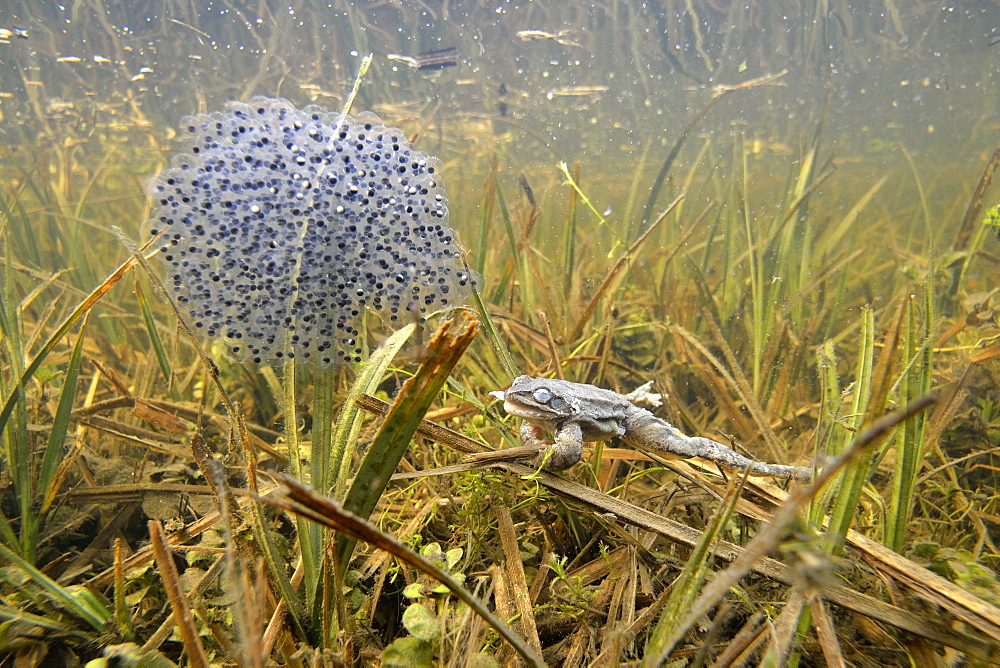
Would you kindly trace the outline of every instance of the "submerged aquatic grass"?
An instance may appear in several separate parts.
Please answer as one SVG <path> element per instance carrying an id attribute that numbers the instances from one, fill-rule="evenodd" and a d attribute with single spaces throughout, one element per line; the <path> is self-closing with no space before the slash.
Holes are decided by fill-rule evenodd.
<path id="1" fill-rule="evenodd" d="M 369 9 L 337 1 L 335 23 L 305 7 L 247 25 L 172 5 L 172 24 L 150 17 L 149 35 L 124 35 L 92 2 L 75 5 L 72 26 L 111 61 L 55 62 L 42 40 L 14 39 L 25 119 L 44 130 L 29 142 L 3 126 L 0 200 L 3 240 L 0 508 L 0 613 L 17 642 L 88 659 L 113 650 L 134 660 L 182 656 L 167 606 L 167 592 L 194 611 L 184 628 L 186 654 L 212 662 L 319 660 L 325 651 L 348 663 L 398 656 L 442 663 L 499 650 L 494 632 L 437 582 L 368 547 L 357 547 L 250 498 L 272 492 L 271 474 L 286 470 L 365 515 L 502 614 L 552 663 L 638 661 L 651 642 L 667 660 L 700 650 L 720 660 L 751 635 L 769 643 L 767 661 L 851 658 L 872 648 L 870 620 L 894 638 L 922 637 L 921 652 L 952 647 L 985 664 L 998 643 L 996 553 L 988 537 L 996 486 L 996 252 L 982 214 L 996 203 L 991 156 L 935 161 L 933 138 L 881 124 L 878 115 L 852 110 L 870 126 L 847 140 L 839 135 L 829 77 L 759 78 L 784 66 L 754 46 L 762 35 L 816 73 L 831 56 L 845 73 L 878 50 L 889 82 L 898 63 L 919 70 L 919 53 L 898 41 L 874 50 L 864 37 L 905 34 L 928 21 L 915 8 L 842 16 L 783 3 L 789 17 L 811 17 L 792 38 L 756 9 L 667 1 L 663 17 L 622 3 L 595 6 L 575 35 L 533 31 L 532 41 L 461 54 L 459 64 L 432 81 L 379 63 L 358 96 L 424 152 L 442 156 L 453 224 L 472 250 L 468 262 L 484 278 L 477 306 L 485 333 L 442 365 L 419 372 L 402 340 L 421 350 L 430 328 L 419 321 L 393 337 L 376 323 L 353 339 L 372 354 L 366 366 L 333 370 L 241 368 L 181 333 L 159 294 L 124 276 L 135 267 L 109 226 L 135 231 L 146 214 L 140 182 L 165 162 L 169 121 L 262 92 L 339 109 L 351 89 L 335 73 L 354 71 L 350 50 L 404 51 L 384 29 L 389 11 L 422 22 L 396 5 Z M 652 467 L 637 453 L 608 444 L 560 478 L 492 455 L 466 462 L 461 455 L 515 442 L 516 426 L 480 399 L 524 370 L 628 391 L 650 379 L 665 393 L 660 415 L 684 430 L 729 442 L 756 458 L 823 467 L 892 409 L 913 408 L 932 390 L 945 390 L 938 408 L 887 427 L 824 488 L 808 498 L 796 490 L 773 530 L 762 524 L 786 499 L 773 488 L 749 479 L 734 509 L 746 519 L 726 522 L 717 472 L 683 461 Z M 630 62 L 637 80 L 576 81 L 554 64 L 591 51 L 599 43 L 608 63 Z M 524 25 L 575 25 L 577 6 L 531 3 Z M 163 522 L 159 569 L 147 570 L 149 531 L 137 513 Z M 140 73 L 134 39 L 156 41 L 165 63 Z M 376 403 L 368 394 L 396 400 L 392 420 L 381 426 L 360 417 Z M 492 26 L 489 8 L 451 4 L 449 16 Z M 888 599 L 867 568 L 847 569 L 860 551 L 901 596 Z M 686 629 L 718 603 L 711 644 Z M 964 95 L 929 82 L 899 86 L 924 98 Z M 500 89 L 492 75 L 507 55 L 525 66 Z M 253 45 L 226 60 L 200 40 Z M 942 612 L 936 625 L 907 608 L 911 597 Z M 704 587 L 696 584 L 734 558 L 738 568 Z M 672 586 L 685 605 L 661 615 Z M 45 5 L 28 12 L 39 22 L 58 10 Z M 664 72 L 680 82 L 663 102 Z M 78 85 L 97 93 L 59 102 Z M 712 31 L 721 7 L 732 30 Z M 3 97 L 5 120 L 20 100 Z M 56 87 L 59 67 L 76 74 Z M 103 102 L 104 84 L 123 87 Z M 161 41 L 155 31 L 192 37 Z"/>
<path id="2" fill-rule="evenodd" d="M 618 289 L 595 289 L 575 309 L 565 296 L 549 295 L 555 306 L 553 313 L 573 314 L 573 318 L 556 324 L 569 332 L 578 327 L 578 336 L 560 340 L 534 332 L 519 319 L 525 314 L 530 322 L 536 318 L 521 300 L 513 300 L 519 310 L 510 318 L 496 320 L 498 337 L 508 337 L 517 342 L 519 354 L 537 364 L 555 349 L 562 360 L 563 372 L 569 377 L 583 378 L 588 369 L 594 382 L 601 382 L 601 375 L 613 376 L 620 361 L 612 354 L 614 341 L 637 325 L 599 330 L 594 327 L 611 308 L 620 307 L 619 295 L 638 295 L 648 312 L 668 315 L 676 322 L 668 332 L 674 343 L 667 344 L 679 355 L 668 368 L 662 359 L 654 360 L 648 375 L 671 383 L 670 404 L 686 428 L 703 432 L 710 431 L 711 418 L 697 398 L 704 390 L 683 390 L 682 379 L 710 389 L 720 412 L 731 420 L 741 440 L 747 443 L 755 442 L 754 434 L 761 434 L 761 456 L 781 456 L 782 438 L 771 431 L 775 412 L 797 404 L 797 398 L 811 381 L 799 358 L 784 359 L 769 346 L 763 354 L 769 365 L 777 365 L 777 371 L 760 377 L 769 380 L 756 389 L 750 372 L 756 365 L 743 366 L 742 350 L 754 340 L 750 332 L 733 327 L 733 312 L 727 312 L 724 303 L 714 301 L 711 271 L 701 271 L 702 279 L 670 294 L 662 293 L 657 302 L 656 292 L 630 284 L 629 276 L 641 270 L 643 257 L 654 254 L 638 242 L 627 255 L 628 263 L 607 261 L 602 275 L 613 276 L 620 270 L 624 278 Z M 900 344 L 878 349 L 874 343 L 879 340 L 874 310 L 868 310 L 858 335 L 866 338 L 869 353 L 859 354 L 854 347 L 835 355 L 834 350 L 848 345 L 851 338 L 838 331 L 823 344 L 828 360 L 813 368 L 825 370 L 827 399 L 822 409 L 830 418 L 819 422 L 814 429 L 801 432 L 802 437 L 815 436 L 816 451 L 824 455 L 834 454 L 833 440 L 849 441 L 852 432 L 867 424 L 868 385 L 881 386 L 882 402 L 897 396 L 905 403 L 920 394 L 903 380 L 910 373 L 919 374 L 916 387 L 926 388 L 929 376 L 917 359 L 928 346 L 926 325 L 918 329 L 919 320 L 908 309 L 896 318 Z M 311 530 L 303 524 L 298 526 L 304 555 L 309 554 L 305 593 L 312 592 L 308 608 L 320 614 L 312 620 L 327 631 L 320 635 L 332 642 L 334 632 L 341 627 L 328 616 L 329 612 L 351 606 L 350 597 L 331 606 L 338 597 L 325 590 L 325 580 L 335 572 L 342 573 L 351 566 L 346 562 L 334 567 L 326 555 L 322 533 L 310 539 Z M 898 452 L 904 453 L 895 494 L 893 521 L 898 525 L 901 516 L 910 521 L 908 496 L 914 497 L 913 443 L 920 449 L 918 432 L 907 433 L 903 425 L 894 440 L 905 444 Z M 468 371 L 462 371 L 463 362 L 459 361 L 457 371 L 472 392 L 496 386 L 503 373 L 487 371 L 493 363 L 477 364 L 473 360 L 497 359 L 475 343 L 469 353 Z M 849 528 L 851 517 L 859 506 L 857 481 L 867 484 L 872 474 L 872 462 L 858 458 L 852 484 L 844 483 L 836 498 L 842 511 L 837 526 Z M 706 234 L 706 224 L 687 225 L 674 252 L 658 256 L 660 262 L 693 271 L 694 265 L 678 261 L 701 256 L 697 241 Z M 763 340 L 789 341 L 802 337 L 804 331 L 795 329 L 797 323 L 783 321 L 790 311 L 765 310 L 770 316 Z M 582 547 L 593 533 L 585 516 L 557 502 L 553 511 L 571 523 L 574 532 L 562 539 Z M 858 364 L 848 394 L 844 395 L 838 368 L 841 355 Z M 348 452 L 363 432 L 354 430 L 355 420 L 348 414 L 342 417 L 343 452 Z M 837 325 L 831 310 L 825 309 L 808 323 L 817 338 L 822 333 L 826 322 L 852 330 L 851 323 Z M 541 261 L 527 275 L 543 276 L 551 270 L 553 283 L 563 282 L 562 268 Z M 151 348 L 150 360 L 159 373 L 164 393 L 170 387 L 162 380 L 163 366 L 161 362 L 169 347 L 162 344 Z M 682 318 L 684 307 L 706 297 L 702 312 L 719 314 L 711 317 Z M 368 495 L 366 504 L 390 504 L 397 493 L 390 490 Z M 275 551 L 268 547 L 268 560 L 284 571 L 290 555 Z M 726 281 L 734 282 L 762 275 L 756 263 L 753 270 L 743 276 L 727 276 Z M 824 271 L 835 286 L 843 282 L 835 265 Z M 377 373 L 358 387 L 369 393 L 377 389 L 374 379 L 382 375 Z M 134 326 L 145 333 L 157 330 L 144 319 L 136 319 Z M 887 366 L 874 363 L 879 356 L 899 356 L 899 361 Z M 798 453 L 801 462 L 813 456 L 813 448 L 801 448 Z M 299 412 L 287 412 L 288 425 L 299 425 Z M 287 440 L 290 445 L 298 441 L 299 430 L 294 426 Z M 297 593 L 281 596 L 293 610 Z M 749 286 L 739 303 L 749 303 L 754 297 Z M 297 408 L 294 395 L 287 395 L 283 405 Z M 492 253 L 485 267 L 489 273 L 490 264 L 505 255 Z M 768 243 L 757 239 L 747 249 L 751 252 Z M 516 219 L 508 211 L 510 228 L 516 238 Z M 428 462 L 429 453 L 414 453 L 417 462 Z M 315 420 L 318 415 L 314 406 L 305 408 L 305 413 Z M 287 576 L 275 574 L 267 578 L 276 585 Z M 396 446 L 408 443 L 408 437 L 391 438 Z M 436 390 L 424 394 L 424 402 L 434 400 Z M 261 514 L 254 522 L 259 527 L 269 520 Z M 652 270 L 661 273 L 669 272 L 665 266 L 653 265 Z M 818 287 L 818 282 L 800 287 L 804 291 Z M 603 474 L 595 461 L 595 479 Z M 295 387 L 294 379 L 286 376 L 286 385 Z M 849 278 L 842 289 L 849 291 L 852 287 Z M 12 531 L 18 521 L 7 519 Z M 688 371 L 678 370 L 679 363 L 687 365 Z M 530 297 L 532 291 L 525 291 L 519 297 Z M 330 388 L 330 396 L 338 395 L 336 388 Z M 702 217 L 693 219 L 691 223 L 708 220 Z M 844 529 L 840 530 L 840 540 L 845 541 Z M 387 466 L 382 478 L 395 466 Z M 316 424 L 308 435 L 315 437 Z M 707 346 L 715 347 L 719 354 L 711 352 Z M 347 590 L 357 592 L 355 583 Z M 7 399 L 17 401 L 14 395 L 8 394 Z M 542 498 L 535 502 L 553 503 Z M 684 321 L 692 328 L 679 326 Z M 750 420 L 742 415 L 749 410 Z M 657 234 L 654 225 L 649 234 Z M 530 235 L 523 242 L 531 243 Z"/>

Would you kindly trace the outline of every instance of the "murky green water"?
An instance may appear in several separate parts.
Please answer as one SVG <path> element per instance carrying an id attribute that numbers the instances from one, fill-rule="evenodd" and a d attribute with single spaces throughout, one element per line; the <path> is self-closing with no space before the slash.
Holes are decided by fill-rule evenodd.
<path id="1" fill-rule="evenodd" d="M 172 140 L 182 115 L 221 109 L 227 101 L 261 94 L 339 110 L 366 53 L 375 54 L 372 68 L 361 88 L 354 110 L 371 109 L 418 140 L 420 148 L 443 159 L 452 223 L 468 249 L 477 250 L 482 197 L 495 159 L 497 179 L 513 209 L 528 209 L 527 185 L 540 206 L 533 243 L 552 262 L 569 261 L 601 264 L 610 244 L 630 242 L 666 204 L 684 190 L 689 210 L 714 202 L 730 225 L 744 206 L 751 226 L 767 226 L 795 193 L 795 179 L 810 180 L 810 211 L 824 224 L 836 225 L 883 175 L 887 179 L 855 214 L 885 230 L 880 238 L 897 251 L 927 252 L 929 235 L 941 249 L 950 245 L 966 204 L 998 139 L 995 83 L 1000 9 L 991 3 L 942 4 L 781 2 L 748 9 L 740 3 L 533 2 L 134 3 L 88 0 L 70 3 L 11 2 L 1 15 L 0 132 L 4 186 L 34 210 L 57 207 L 21 245 L 21 261 L 45 272 L 73 267 L 69 281 L 86 288 L 123 254 L 112 224 L 135 239 L 145 212 L 144 183 L 178 146 Z M 581 188 L 594 206 L 575 221 L 582 243 L 570 259 L 563 238 L 571 192 L 559 164 L 578 168 Z M 685 139 L 653 202 L 649 197 L 665 159 L 681 138 Z M 420 68 L 423 53 L 446 50 L 443 67 Z M 490 259 L 471 257 L 472 265 L 490 269 Z M 80 265 L 82 247 L 91 266 Z"/>
<path id="2" fill-rule="evenodd" d="M 488 397 L 518 374 L 558 375 L 626 392 L 652 379 L 665 404 L 655 409 L 684 432 L 720 439 L 762 461 L 826 467 L 881 416 L 938 392 L 940 404 L 892 431 L 874 435 L 848 471 L 812 501 L 810 522 L 832 517 L 823 550 L 838 551 L 851 524 L 901 554 L 941 554 L 939 568 L 962 546 L 962 564 L 995 559 L 996 488 L 1000 251 L 985 218 L 1000 222 L 1000 190 L 990 181 L 1000 166 L 1000 5 L 994 2 L 630 0 L 280 2 L 231 0 L 8 0 L 0 5 L 0 377 L 4 390 L 1 537 L 13 544 L 15 515 L 31 558 L 40 544 L 64 565 L 88 527 L 66 522 L 55 539 L 38 531 L 43 498 L 63 514 L 77 511 L 61 494 L 72 486 L 103 500 L 101 484 L 203 479 L 184 459 L 193 430 L 206 431 L 218 452 L 235 445 L 246 421 L 279 469 L 284 443 L 310 442 L 309 479 L 320 490 L 345 490 L 358 431 L 337 431 L 337 471 L 331 470 L 334 409 L 360 361 L 394 328 L 456 302 L 474 269 L 493 329 L 464 349 L 444 392 L 428 382 L 421 397 L 458 410 L 434 416 L 496 448 L 514 443 L 516 429 Z M 217 140 L 206 115 L 259 96 L 288 99 L 254 102 L 275 119 L 285 112 L 302 123 L 286 125 L 281 179 L 257 184 L 262 142 L 206 166 Z M 308 104 L 340 112 L 369 53 L 373 64 L 360 85 L 352 114 L 371 110 L 395 130 L 353 173 L 375 185 L 346 204 L 316 193 L 330 176 L 351 177 L 351 169 L 321 153 L 337 144 L 355 159 L 370 139 L 363 121 L 340 138 L 330 116 L 312 148 Z M 533 484 L 465 490 L 469 477 L 434 477 L 404 491 L 427 490 L 470 515 L 440 515 L 458 544 L 478 550 L 494 516 L 477 505 L 540 494 Z M 700 526 L 708 515 L 706 497 L 682 502 L 636 463 L 634 482 L 616 488 L 622 469 L 593 460 L 566 473 Z M 184 232 L 219 234 L 215 248 L 189 236 L 155 259 L 184 265 L 240 236 L 233 261 L 162 273 L 163 291 L 135 258 L 170 211 L 189 213 Z M 414 356 L 399 355 L 379 391 L 394 392 L 428 342 L 430 327 L 414 328 Z M 423 207 L 401 226 L 411 238 L 439 234 L 431 251 L 408 245 L 377 219 Z M 458 461 L 442 447 L 423 443 L 409 450 L 412 468 L 427 470 Z M 391 445 L 383 485 L 413 433 L 396 426 L 374 442 Z M 996 577 L 948 565 L 940 570 L 995 597 Z M 525 546 L 541 544 L 543 514 L 515 509 Z M 364 261 L 347 272 L 344 247 L 361 234 L 377 240 L 354 254 Z M 581 553 L 596 545 L 576 520 L 565 520 Z M 228 134 L 262 139 L 228 108 Z M 572 611 L 584 643 L 596 647 L 591 618 Z M 204 337 L 182 332 L 165 293 Z M 332 244 L 314 243 L 312 225 L 343 233 Z M 186 177 L 190 165 L 237 179 Z M 277 259 L 277 246 L 295 246 L 294 267 Z M 121 422 L 84 422 L 94 406 Z M 93 646 L 108 627 L 103 620 L 82 636 Z M 87 548 L 82 557 L 108 568 L 112 558 Z M 322 541 L 304 549 L 314 567 L 322 562 Z M 436 257 L 418 270 L 405 253 Z M 461 252 L 443 223 L 445 200 Z M 575 512 L 553 502 L 544 517 Z M 160 479 L 159 452 L 172 463 Z M 851 643 L 869 636 L 843 628 Z"/>

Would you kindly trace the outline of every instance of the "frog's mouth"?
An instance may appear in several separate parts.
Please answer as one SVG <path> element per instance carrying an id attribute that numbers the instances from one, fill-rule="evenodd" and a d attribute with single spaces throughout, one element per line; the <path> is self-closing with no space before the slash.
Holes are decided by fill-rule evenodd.
<path id="1" fill-rule="evenodd" d="M 523 418 L 547 419 L 551 416 L 549 412 L 540 410 L 530 405 L 515 401 L 514 397 L 510 396 L 505 391 L 493 391 L 488 394 L 502 401 L 504 409 L 508 414 Z"/>

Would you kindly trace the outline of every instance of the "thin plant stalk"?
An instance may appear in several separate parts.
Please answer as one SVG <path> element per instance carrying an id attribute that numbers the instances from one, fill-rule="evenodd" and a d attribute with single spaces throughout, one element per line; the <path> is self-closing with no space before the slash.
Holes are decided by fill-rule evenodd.
<path id="1" fill-rule="evenodd" d="M 494 174 L 494 189 L 511 253 L 511 262 L 513 263 L 514 273 L 518 280 L 522 302 L 526 304 L 532 303 L 532 283 L 529 277 L 527 267 L 523 253 L 519 252 L 519 238 L 515 232 L 509 211 L 499 183 Z"/>
<path id="2" fill-rule="evenodd" d="M 491 177 L 486 180 L 483 187 L 483 191 L 479 206 L 479 227 L 474 259 L 476 274 L 483 277 L 489 239 L 489 234 L 493 212 L 494 190 L 496 182 L 495 178 Z M 496 169 L 496 160 L 494 160 L 493 167 L 494 173 Z"/>
<path id="3" fill-rule="evenodd" d="M 577 212 L 580 196 L 577 187 L 571 187 L 569 196 L 570 198 L 563 227 L 563 248 L 562 263 L 564 268 L 563 285 L 563 293 L 566 297 L 566 304 L 569 305 L 569 297 L 572 293 L 574 281 L 577 269 L 575 264 L 576 259 Z M 579 163 L 575 163 L 573 173 L 574 181 L 579 181 Z"/>
<path id="4" fill-rule="evenodd" d="M 604 279 L 589 302 L 584 308 L 570 331 L 569 340 L 573 341 L 583 332 L 584 326 L 596 309 L 599 302 L 608 290 L 613 282 L 618 276 L 621 269 L 631 260 L 638 249 L 684 198 L 684 194 L 680 194 L 652 224 L 648 226 L 630 247 L 622 254 L 614 265 L 608 271 Z"/>
<path id="5" fill-rule="evenodd" d="M 299 480 L 305 480 L 305 471 L 302 465 L 303 455 L 299 440 L 296 395 L 296 372 L 294 359 L 286 359 L 283 366 L 282 395 L 282 414 L 284 418 L 284 433 L 288 449 L 289 461 L 289 470 L 292 476 Z M 306 598 L 306 606 L 308 610 L 313 611 L 315 594 L 319 580 L 319 556 L 321 547 L 318 542 L 322 535 L 307 522 L 297 517 L 296 522 L 300 557 L 302 561 Z"/>
<path id="6" fill-rule="evenodd" d="M 174 562 L 172 552 L 166 541 L 162 525 L 157 520 L 150 520 L 149 525 L 150 537 L 158 569 L 163 579 L 167 595 L 173 610 L 173 615 L 185 648 L 189 665 L 198 668 L 207 668 L 209 663 L 196 626 Z"/>
<path id="7" fill-rule="evenodd" d="M 472 296 L 476 311 L 479 315 L 483 324 L 483 329 L 492 348 L 509 380 L 513 380 L 519 373 L 517 368 L 506 345 L 500 335 L 479 291 L 474 289 Z"/>
<path id="8" fill-rule="evenodd" d="M 181 397 L 173 381 L 173 375 L 171 365 L 161 338 L 157 329 L 155 319 L 147 301 L 140 280 L 135 281 L 135 294 L 138 301 L 148 336 L 162 374 L 169 387 L 171 395 L 175 402 L 181 401 Z"/>
<path id="9" fill-rule="evenodd" d="M 292 587 L 285 565 L 285 561 L 280 554 L 275 536 L 258 498 L 259 490 L 257 479 L 257 468 L 255 452 L 250 445 L 246 424 L 242 415 L 236 415 L 236 422 L 232 427 L 232 432 L 248 461 L 246 468 L 248 489 L 254 495 L 248 507 L 251 526 L 267 567 L 278 591 L 288 607 L 296 628 L 304 635 L 305 629 L 303 620 L 305 613 L 301 599 Z"/>
<path id="10" fill-rule="evenodd" d="M 768 312 L 764 287 L 762 260 L 758 256 L 753 223 L 750 216 L 748 203 L 744 200 L 740 208 L 747 247 L 746 257 L 749 265 L 751 300 L 751 324 L 752 384 L 754 395 L 759 397 L 762 369 L 762 360 L 766 343 Z M 750 190 L 746 147 L 741 152 L 741 172 L 743 179 L 743 188 L 744 198 Z"/>
<path id="11" fill-rule="evenodd" d="M 335 409 L 334 389 L 335 385 L 335 370 L 331 368 L 317 369 L 314 378 L 312 414 L 312 430 L 310 435 L 309 476 L 310 483 L 314 489 L 325 495 L 330 493 L 333 483 L 331 467 L 333 446 L 333 424 Z M 322 527 L 308 522 L 305 534 L 309 537 L 303 541 L 303 550 L 307 546 L 311 553 L 310 559 L 303 558 L 304 564 L 311 562 L 312 571 L 306 571 L 305 582 L 313 604 L 308 607 L 315 626 L 322 615 L 320 608 L 320 598 L 317 592 L 322 586 L 322 571 L 324 540 Z"/>

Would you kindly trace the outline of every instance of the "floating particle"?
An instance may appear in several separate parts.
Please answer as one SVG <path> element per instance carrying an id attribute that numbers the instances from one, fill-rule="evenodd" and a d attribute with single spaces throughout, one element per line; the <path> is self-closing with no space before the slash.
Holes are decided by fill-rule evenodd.
<path id="1" fill-rule="evenodd" d="M 360 359 L 359 332 L 361 313 L 372 309 L 394 323 L 406 316 L 421 319 L 428 313 L 462 303 L 473 287 L 460 259 L 460 249 L 448 224 L 447 197 L 438 182 L 440 162 L 409 144 L 399 130 L 382 125 L 374 115 L 344 116 L 312 105 L 300 110 L 284 99 L 253 97 L 247 103 L 231 102 L 225 111 L 186 117 L 181 123 L 182 150 L 148 186 L 153 206 L 145 231 L 158 239 L 158 257 L 166 273 L 165 285 L 197 331 L 225 342 L 233 359 L 259 362 L 289 358 L 321 367 Z"/>

